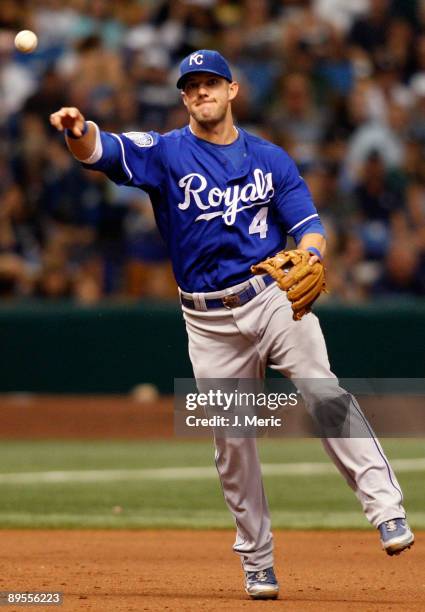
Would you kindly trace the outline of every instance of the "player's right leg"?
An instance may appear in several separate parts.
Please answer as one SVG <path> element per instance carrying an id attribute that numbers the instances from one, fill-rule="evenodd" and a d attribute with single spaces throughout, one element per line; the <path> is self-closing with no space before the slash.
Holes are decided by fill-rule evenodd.
<path id="1" fill-rule="evenodd" d="M 240 557 L 246 576 L 246 590 L 254 598 L 272 598 L 277 596 L 278 588 L 277 582 L 272 583 L 264 572 L 273 567 L 273 545 L 269 511 L 262 480 L 261 470 L 255 437 L 221 437 L 215 435 L 215 460 L 225 500 L 229 509 L 235 518 L 237 533 L 234 550 Z M 189 342 L 189 353 L 198 387 L 208 386 L 210 380 L 214 379 L 213 384 L 226 387 L 228 378 L 233 388 L 239 378 L 246 385 L 246 379 L 257 380 L 264 376 L 264 367 L 254 342 L 244 334 L 235 318 L 235 310 L 242 311 L 245 307 L 232 310 L 219 309 L 205 312 L 183 310 Z"/>

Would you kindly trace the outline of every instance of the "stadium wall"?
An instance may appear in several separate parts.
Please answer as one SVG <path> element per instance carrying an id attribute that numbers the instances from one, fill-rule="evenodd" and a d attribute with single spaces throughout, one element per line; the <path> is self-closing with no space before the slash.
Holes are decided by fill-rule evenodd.
<path id="1" fill-rule="evenodd" d="M 152 383 L 163 393 L 172 393 L 174 377 L 190 377 L 192 372 L 187 353 L 187 340 L 179 307 L 174 303 L 156 303 L 144 301 L 134 305 L 105 305 L 93 308 L 80 307 L 69 304 L 28 304 L 4 306 L 0 309 L 0 392 L 87 393 L 127 393 L 137 384 Z M 317 309 L 327 342 L 330 359 L 334 370 L 340 377 L 425 377 L 425 305 L 422 301 L 393 304 L 378 303 L 365 306 L 324 305 Z"/>

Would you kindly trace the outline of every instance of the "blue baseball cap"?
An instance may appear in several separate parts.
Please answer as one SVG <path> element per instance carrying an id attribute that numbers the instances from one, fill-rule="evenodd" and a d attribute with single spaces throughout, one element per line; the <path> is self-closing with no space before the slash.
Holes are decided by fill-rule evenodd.
<path id="1" fill-rule="evenodd" d="M 199 50 L 192 53 L 182 60 L 180 67 L 180 76 L 177 82 L 177 86 L 180 90 L 183 88 L 185 79 L 190 74 L 200 72 L 206 72 L 214 74 L 224 78 L 230 82 L 232 82 L 232 75 L 228 64 L 224 57 L 216 51 L 212 50 Z"/>

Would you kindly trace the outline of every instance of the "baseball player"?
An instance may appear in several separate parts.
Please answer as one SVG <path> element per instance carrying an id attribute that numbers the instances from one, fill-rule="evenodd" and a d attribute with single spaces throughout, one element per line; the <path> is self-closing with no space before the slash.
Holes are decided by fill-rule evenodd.
<path id="1" fill-rule="evenodd" d="M 63 108 L 50 116 L 51 124 L 64 133 L 68 149 L 85 167 L 104 172 L 114 182 L 144 189 L 150 197 L 158 227 L 168 246 L 177 281 L 195 379 L 262 379 L 267 365 L 295 381 L 306 401 L 326 415 L 327 407 L 348 398 L 352 412 L 371 435 L 360 437 L 326 437 L 322 444 L 356 494 L 370 523 L 379 529 L 382 547 L 392 556 L 413 545 L 414 537 L 405 519 L 401 489 L 380 444 L 373 435 L 354 397 L 342 390 L 329 365 L 326 347 L 317 316 L 310 312 L 311 304 L 323 288 L 322 260 L 326 246 L 323 228 L 308 189 L 291 158 L 279 147 L 234 125 L 231 106 L 238 93 L 238 84 L 233 80 L 228 63 L 217 51 L 200 50 L 183 59 L 177 84 L 189 116 L 189 125 L 162 135 L 154 132 L 106 133 L 91 121 L 87 121 L 77 108 Z M 255 438 L 215 437 L 216 463 L 226 502 L 236 521 L 237 535 L 234 550 L 240 555 L 245 575 L 245 591 L 254 599 L 276 599 L 279 588 L 273 567 L 273 547 L 269 512 L 263 486 Z M 330 381 L 330 393 L 325 400 L 316 397 L 314 378 Z M 285 246 L 287 234 L 293 238 L 298 249 L 273 256 Z M 288 261 L 297 272 L 286 286 Z"/>

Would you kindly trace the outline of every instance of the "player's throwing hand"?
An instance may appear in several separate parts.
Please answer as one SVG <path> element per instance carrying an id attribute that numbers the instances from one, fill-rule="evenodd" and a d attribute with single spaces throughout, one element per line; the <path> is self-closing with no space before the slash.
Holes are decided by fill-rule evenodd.
<path id="1" fill-rule="evenodd" d="M 81 112 L 75 107 L 62 107 L 60 110 L 50 115 L 50 122 L 57 130 L 61 132 L 68 128 L 76 138 L 80 138 L 83 134 L 85 123 L 85 119 Z"/>

